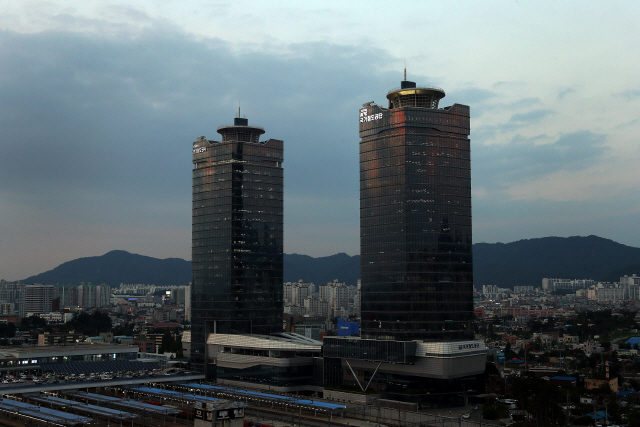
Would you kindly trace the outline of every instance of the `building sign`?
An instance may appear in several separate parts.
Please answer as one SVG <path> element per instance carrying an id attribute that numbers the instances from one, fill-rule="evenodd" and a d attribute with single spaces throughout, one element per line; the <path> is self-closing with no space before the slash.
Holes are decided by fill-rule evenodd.
<path id="1" fill-rule="evenodd" d="M 480 348 L 480 344 L 478 343 L 471 343 L 467 344 L 463 344 L 459 345 L 458 349 L 460 350 L 467 349 L 475 349 Z"/>
<path id="2" fill-rule="evenodd" d="M 195 147 L 197 148 L 193 148 L 193 154 L 197 154 L 202 153 L 207 151 L 207 148 L 205 147 Z"/>
<path id="3" fill-rule="evenodd" d="M 365 108 L 360 110 L 360 123 L 363 123 L 381 119 L 383 115 L 383 113 L 379 113 L 368 115 L 368 110 Z"/>

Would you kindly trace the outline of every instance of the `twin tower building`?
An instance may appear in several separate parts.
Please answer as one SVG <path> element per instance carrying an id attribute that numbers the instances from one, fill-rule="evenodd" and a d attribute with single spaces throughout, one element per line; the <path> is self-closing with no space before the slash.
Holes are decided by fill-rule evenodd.
<path id="1" fill-rule="evenodd" d="M 413 376 L 446 379 L 474 375 L 484 371 L 484 344 L 473 340 L 473 282 L 469 106 L 456 104 L 440 109 L 439 102 L 446 93 L 437 87 L 420 87 L 405 78 L 400 87 L 388 92 L 386 108 L 369 101 L 359 111 L 360 157 L 361 318 L 360 340 L 331 339 L 330 351 L 323 351 L 323 357 L 336 360 L 330 366 L 347 365 L 371 377 L 373 370 L 384 372 L 387 364 L 387 375 Z M 283 332 L 283 140 L 260 141 L 264 128 L 249 125 L 247 119 L 236 117 L 233 124 L 219 127 L 220 142 L 201 137 L 193 143 L 192 303 L 191 359 L 193 366 L 206 372 L 209 361 L 216 358 L 207 354 L 207 341 L 212 334 L 271 335 Z M 398 370 L 397 362 L 373 353 L 392 343 L 402 344 L 407 368 Z M 363 346 L 375 351 L 361 352 Z M 338 360 L 346 357 L 346 364 Z"/>

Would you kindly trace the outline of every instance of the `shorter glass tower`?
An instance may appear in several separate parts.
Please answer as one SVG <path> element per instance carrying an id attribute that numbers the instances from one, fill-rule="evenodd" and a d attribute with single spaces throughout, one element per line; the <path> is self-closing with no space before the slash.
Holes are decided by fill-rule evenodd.
<path id="1" fill-rule="evenodd" d="M 217 131 L 222 137 L 222 141 L 211 141 L 202 136 L 193 143 L 192 267 L 192 365 L 204 372 L 206 336 L 210 333 L 238 333 L 269 334 L 282 331 L 283 231 L 283 141 L 272 139 L 260 142 L 260 136 L 265 132 L 263 128 L 249 125 L 247 118 L 234 118 L 234 125 L 220 126 Z"/>

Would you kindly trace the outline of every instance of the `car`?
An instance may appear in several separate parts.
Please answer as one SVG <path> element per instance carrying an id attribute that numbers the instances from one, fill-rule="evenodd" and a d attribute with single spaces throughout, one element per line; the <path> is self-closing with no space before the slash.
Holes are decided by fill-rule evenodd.
<path id="1" fill-rule="evenodd" d="M 461 417 L 464 419 L 468 419 L 470 418 L 470 414 L 466 413 L 468 414 L 465 414 Z"/>

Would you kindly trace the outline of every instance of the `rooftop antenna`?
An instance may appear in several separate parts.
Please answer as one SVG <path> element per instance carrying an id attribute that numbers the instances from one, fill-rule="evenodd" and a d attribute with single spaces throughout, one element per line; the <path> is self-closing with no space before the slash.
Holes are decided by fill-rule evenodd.
<path id="1" fill-rule="evenodd" d="M 405 82 L 407 80 L 406 75 L 406 58 L 404 61 L 404 78 Z"/>
<path id="2" fill-rule="evenodd" d="M 239 100 L 238 113 L 237 117 L 239 118 L 241 117 L 240 112 L 240 102 Z"/>

